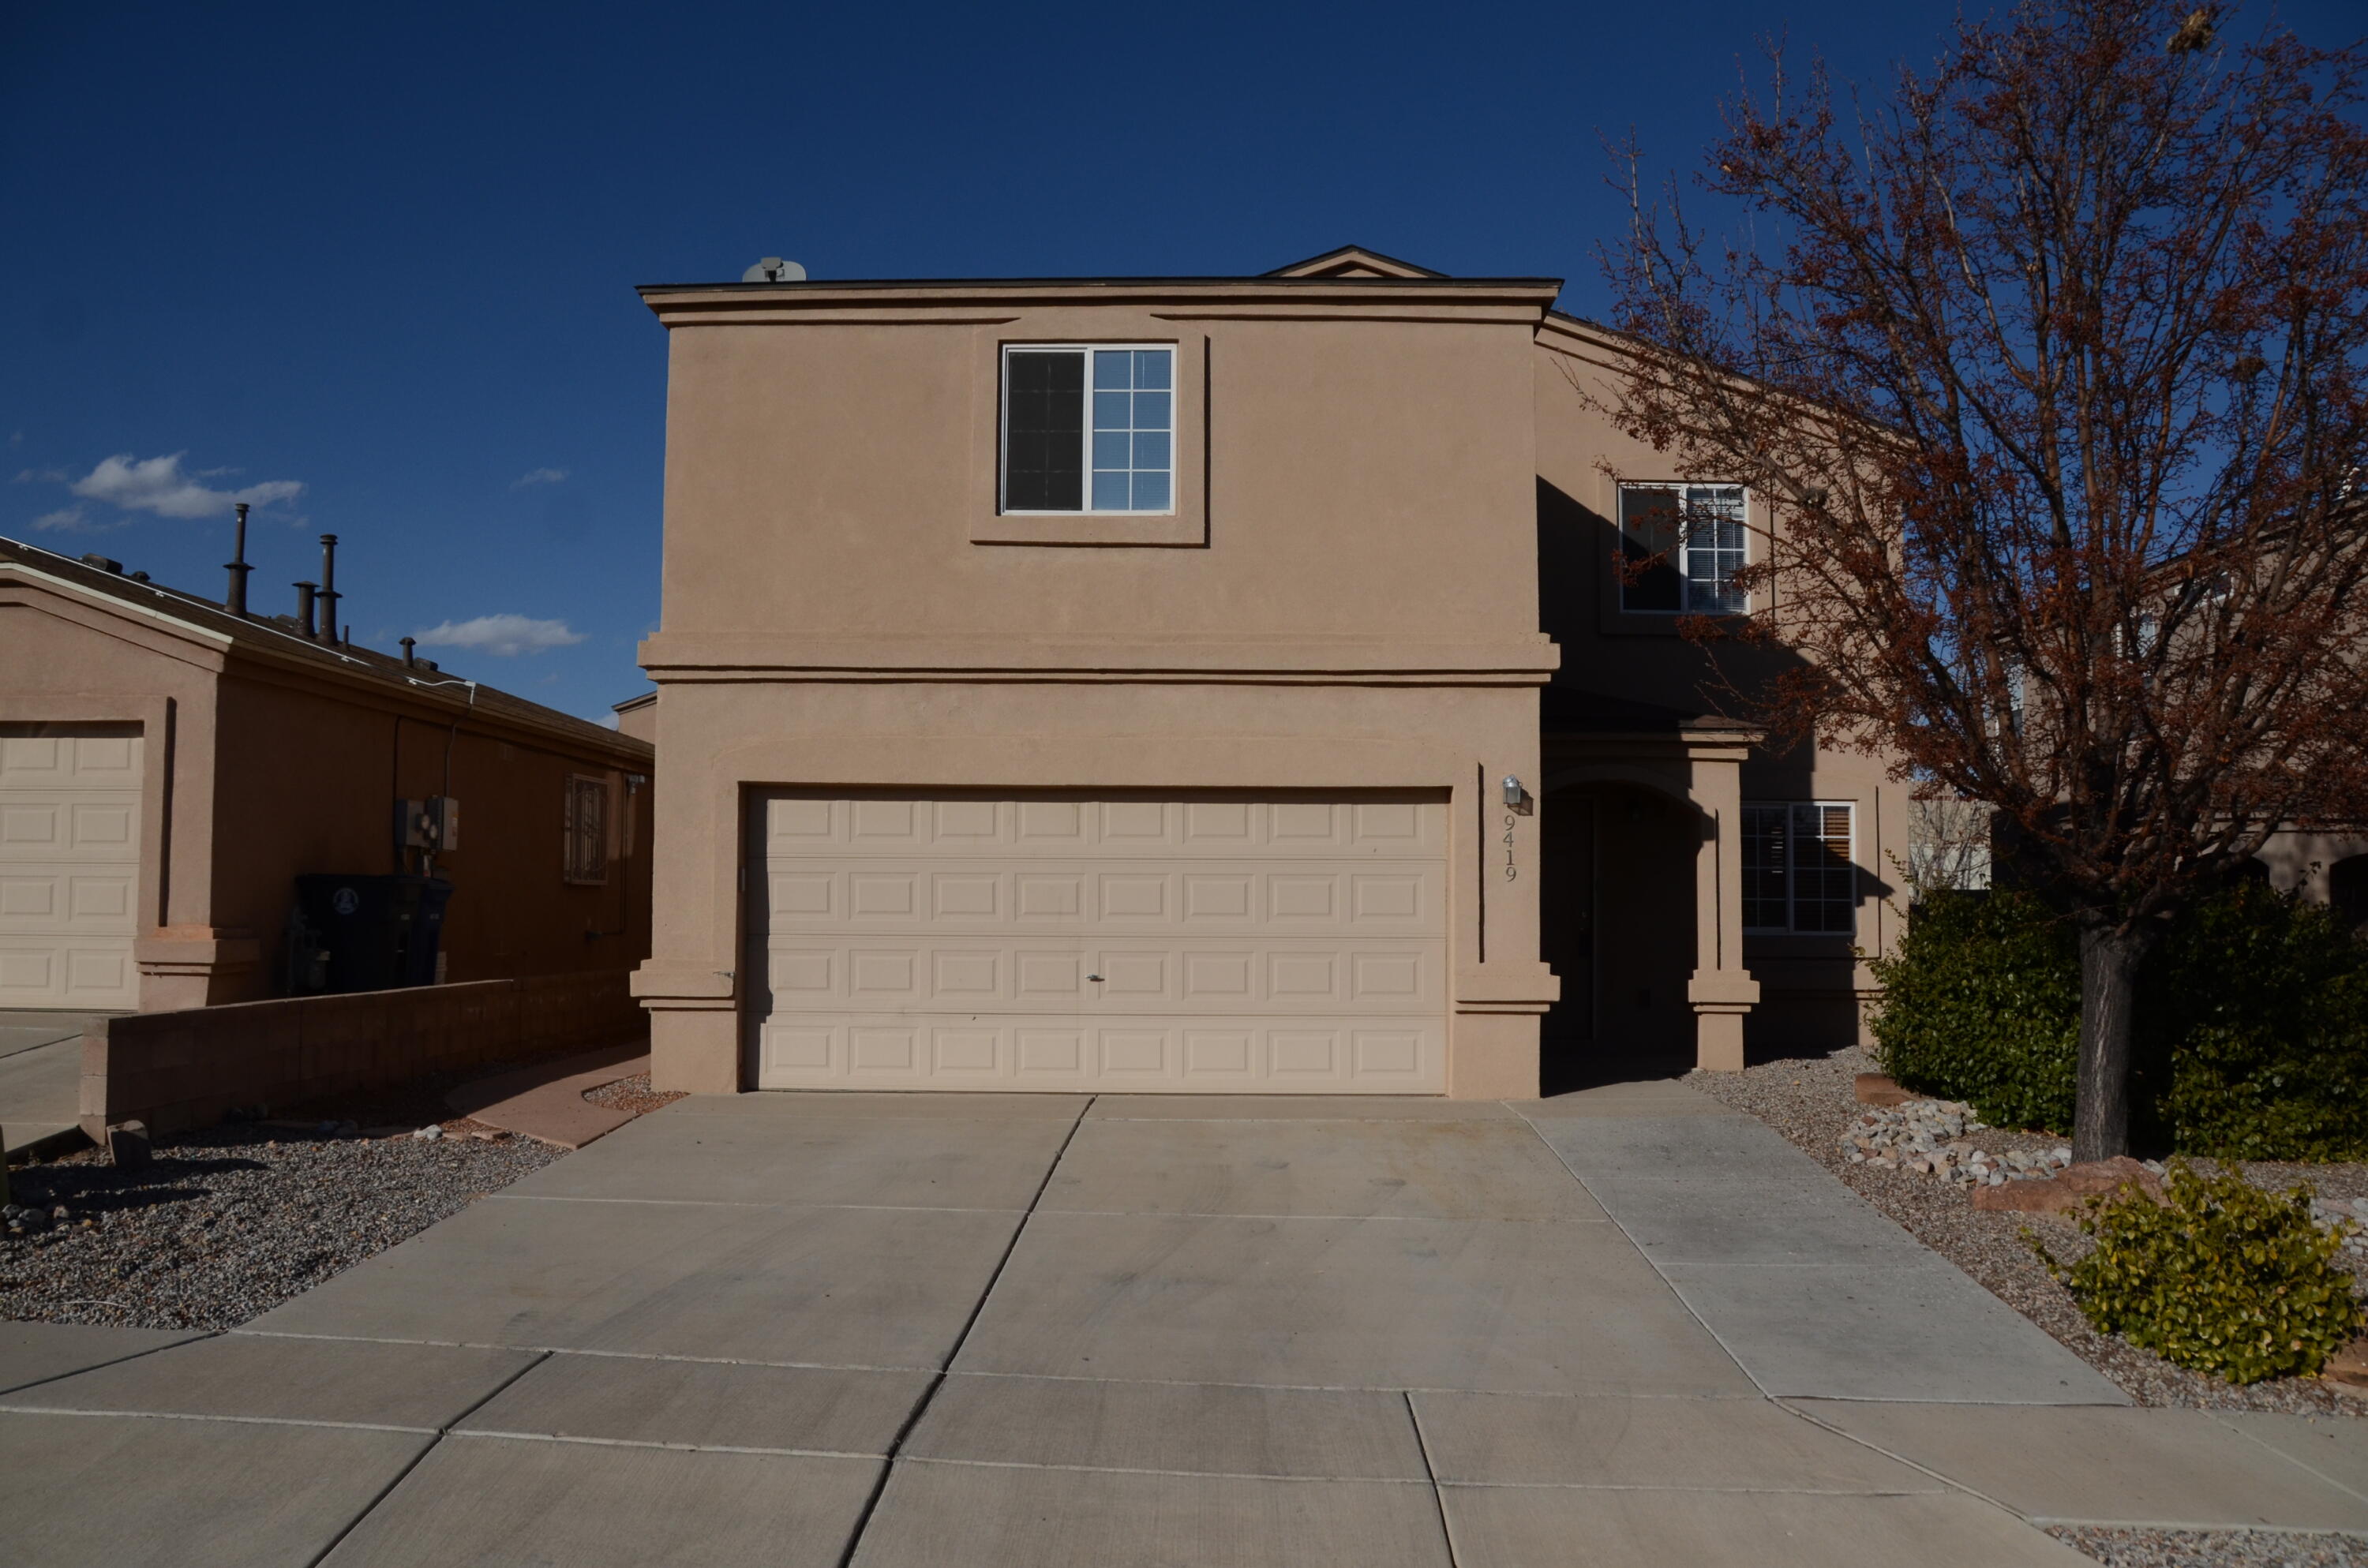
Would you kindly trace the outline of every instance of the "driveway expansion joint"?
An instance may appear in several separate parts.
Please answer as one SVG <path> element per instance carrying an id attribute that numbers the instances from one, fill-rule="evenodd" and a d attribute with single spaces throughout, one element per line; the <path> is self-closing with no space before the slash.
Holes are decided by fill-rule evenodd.
<path id="1" fill-rule="evenodd" d="M 849 1535 L 840 1560 L 841 1568 L 851 1568 L 880 1503 L 902 1457 L 902 1449 L 933 1402 L 976 1324 L 1061 1164 L 1099 1096 L 1089 1096 L 1078 1108 L 1058 1150 L 1049 1161 L 1027 1207 L 968 1315 L 928 1387 L 919 1394 L 889 1444 L 879 1474 Z"/>

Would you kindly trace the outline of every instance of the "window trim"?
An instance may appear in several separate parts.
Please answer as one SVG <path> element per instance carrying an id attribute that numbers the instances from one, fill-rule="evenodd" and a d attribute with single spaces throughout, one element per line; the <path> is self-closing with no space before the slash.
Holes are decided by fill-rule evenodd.
<path id="1" fill-rule="evenodd" d="M 611 842 L 615 812 L 609 777 L 570 772 L 564 795 L 562 878 L 564 884 L 577 886 L 603 886 L 609 882 L 611 864 L 616 858 Z M 600 858 L 597 873 L 588 872 L 577 858 L 577 847 L 585 834 L 578 819 L 579 801 L 586 794 L 596 794 L 599 800 L 600 819 L 596 847 Z"/>
<path id="2" fill-rule="evenodd" d="M 996 366 L 996 504 L 998 516 L 1023 517 L 1087 518 L 1165 518 L 1179 515 L 1180 343 L 1171 340 L 1126 341 L 1012 341 L 1000 344 Z M 1086 504 L 1077 508 L 1017 508 L 1008 506 L 1010 360 L 1014 353 L 1074 352 L 1085 360 L 1084 415 L 1080 435 L 1082 502 L 1090 503 L 1093 483 L 1093 355 L 1098 352 L 1138 352 L 1161 350 L 1168 356 L 1168 505 L 1161 508 L 1100 508 Z"/>
<path id="3" fill-rule="evenodd" d="M 1748 568 L 1753 562 L 1751 520 L 1755 498 L 1752 488 L 1737 482 L 1714 480 L 1665 480 L 1621 478 L 1615 481 L 1612 500 L 1614 530 L 1624 560 L 1629 536 L 1626 529 L 1624 498 L 1629 490 L 1685 491 L 1691 489 L 1731 489 L 1738 494 L 1738 524 L 1743 533 L 1739 567 Z M 1634 606 L 1628 602 L 1629 583 L 1615 571 L 1612 582 L 1614 608 L 1618 614 L 1661 620 L 1687 615 L 1733 617 L 1752 614 L 1755 596 L 1745 593 L 1738 607 L 1702 609 L 1692 607 L 1693 579 L 1690 570 L 1693 543 L 1682 539 L 1672 554 L 1670 564 L 1675 568 L 1679 587 L 1679 605 L 1674 610 Z"/>
<path id="4" fill-rule="evenodd" d="M 1744 936 L 1856 939 L 1863 874 L 1856 855 L 1861 803 L 1854 800 L 1827 798 L 1808 800 L 1747 800 L 1741 802 L 1737 829 L 1743 829 L 1745 814 L 1755 810 L 1780 810 L 1786 812 L 1784 885 L 1785 926 L 1743 925 Z M 1841 810 L 1849 812 L 1850 836 L 1845 858 L 1850 872 L 1849 928 L 1843 930 L 1801 929 L 1797 919 L 1798 886 L 1796 846 L 1800 837 L 1793 828 L 1794 813 L 1802 810 Z M 1747 894 L 1742 901 L 1747 911 L 1751 901 Z M 1747 846 L 1737 844 L 1739 858 Z"/>

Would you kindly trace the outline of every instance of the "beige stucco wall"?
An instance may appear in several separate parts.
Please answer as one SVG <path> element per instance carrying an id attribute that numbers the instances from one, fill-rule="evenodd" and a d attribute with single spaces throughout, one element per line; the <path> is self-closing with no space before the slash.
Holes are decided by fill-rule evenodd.
<path id="1" fill-rule="evenodd" d="M 13 569 L 0 573 L 0 725 L 133 722 L 144 736 L 139 961 L 141 1009 L 155 1011 L 275 996 L 284 991 L 283 937 L 296 875 L 311 872 L 384 873 L 402 869 L 392 836 L 395 799 L 443 793 L 448 739 L 452 794 L 462 801 L 461 846 L 438 869 L 457 884 L 443 942 L 453 981 L 629 969 L 648 952 L 649 788 L 628 789 L 624 775 L 651 770 L 646 751 L 632 744 L 582 745 L 450 700 L 340 680 L 308 664 L 259 659 L 208 631 L 51 585 Z M 564 781 L 571 773 L 608 778 L 618 812 L 607 884 L 571 886 L 561 878 Z"/>
<path id="2" fill-rule="evenodd" d="M 635 983 L 653 1012 L 658 1082 L 714 1092 L 743 1086 L 741 827 L 747 791 L 771 785 L 949 789 L 1420 789 L 1444 792 L 1454 828 L 1449 1092 L 1472 1096 L 1534 1092 L 1537 1018 L 1554 989 L 1537 956 L 1535 877 L 1489 886 L 1483 922 L 1477 790 L 1538 772 L 1535 691 L 1554 656 L 1537 631 L 1530 334 L 1549 293 L 1534 286 L 1400 294 L 1390 288 L 1225 286 L 723 291 L 653 297 L 671 335 L 663 629 L 643 661 L 659 685 L 660 811 L 655 950 Z M 994 515 L 998 345 L 1029 341 L 1175 342 L 1181 382 L 1178 515 L 1148 524 L 1078 519 L 1014 528 Z M 1514 854 L 1535 866 L 1535 817 L 1521 817 Z"/>
<path id="3" fill-rule="evenodd" d="M 628 789 L 626 774 L 649 771 L 650 763 L 473 721 L 467 712 L 436 711 L 368 698 L 303 674 L 234 668 L 221 683 L 216 706 L 222 756 L 215 807 L 215 904 L 222 922 L 273 935 L 282 930 L 296 875 L 318 870 L 384 874 L 404 869 L 392 837 L 392 801 L 449 794 L 462 803 L 459 848 L 438 858 L 437 873 L 455 885 L 443 936 L 449 982 L 475 981 L 632 967 L 647 955 L 650 862 L 645 792 Z M 566 781 L 573 776 L 604 779 L 614 812 L 607 881 L 572 884 L 562 876 Z M 267 943 L 264 962 L 238 1000 L 279 994 L 279 949 Z"/>
<path id="4" fill-rule="evenodd" d="M 616 728 L 620 733 L 638 740 L 655 744 L 657 722 L 655 694 L 652 693 L 630 702 L 617 705 L 613 710 L 616 716 Z"/>
<path id="5" fill-rule="evenodd" d="M 1531 370 L 1538 413 L 1539 551 L 1545 587 L 1541 614 L 1564 655 L 1554 684 L 1596 694 L 1696 711 L 1732 709 L 1735 699 L 1720 689 L 1727 679 L 1743 689 L 1779 668 L 1787 654 L 1733 647 L 1717 654 L 1679 636 L 1673 617 L 1623 613 L 1619 607 L 1617 494 L 1621 482 L 1714 477 L 1677 473 L 1668 456 L 1620 433 L 1601 410 L 1615 395 L 1601 339 L 1551 323 L 1541 335 Z M 1746 1027 L 1755 1050 L 1829 1048 L 1852 1042 L 1858 1029 L 1859 1000 L 1875 990 L 1863 959 L 1881 955 L 1898 938 L 1907 900 L 1901 873 L 1908 852 L 1907 786 L 1888 777 L 1884 760 L 1823 745 L 1782 754 L 1756 746 L 1742 769 L 1744 800 L 1850 801 L 1856 807 L 1854 858 L 1861 879 L 1853 936 L 1747 936 L 1743 960 L 1762 989 Z M 1666 924 L 1691 890 L 1672 880 L 1665 899 L 1641 913 L 1648 923 Z M 1755 531 L 1781 527 L 1781 519 L 1755 495 L 1747 519 Z M 1638 1038 L 1660 1038 L 1668 1020 L 1631 1008 Z M 1621 1010 L 1606 1008 L 1603 1018 L 1616 1028 Z"/>
<path id="6" fill-rule="evenodd" d="M 0 726 L 136 724 L 143 740 L 136 959 L 154 959 L 165 942 L 176 955 L 201 952 L 209 964 L 220 957 L 213 915 L 211 835 L 215 763 L 214 692 L 228 650 L 220 641 L 190 636 L 158 618 L 125 615 L 9 572 L 0 576 Z M 154 992 L 159 1006 L 189 1006 L 193 988 L 184 976 L 142 977 L 142 1002 Z M 252 963 L 252 949 L 234 946 L 226 956 L 233 963 Z M 203 980 L 194 987 L 197 1005 L 205 1001 Z"/>

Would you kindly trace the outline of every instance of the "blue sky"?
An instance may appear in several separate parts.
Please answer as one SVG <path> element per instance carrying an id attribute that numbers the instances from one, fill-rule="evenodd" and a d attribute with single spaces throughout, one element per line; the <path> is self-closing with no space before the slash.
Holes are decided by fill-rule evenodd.
<path id="1" fill-rule="evenodd" d="M 234 494 L 258 502 L 250 546 L 258 608 L 292 609 L 291 582 L 317 574 L 319 532 L 341 535 L 339 583 L 358 641 L 461 628 L 445 665 L 590 717 L 643 687 L 633 648 L 656 619 L 665 335 L 631 292 L 636 283 L 725 280 L 765 254 L 798 258 L 818 278 L 1252 273 L 1354 241 L 1452 273 L 1566 277 L 1566 309 L 1600 308 L 1594 247 L 1622 223 L 1600 138 L 1635 130 L 1656 164 L 1691 166 L 1759 35 L 1773 28 L 1862 81 L 1933 52 L 1954 8 L 1942 4 L 953 6 L 552 5 L 336 6 L 15 1 L 0 19 L 0 528 L 71 554 L 96 550 L 174 585 L 218 595 Z M 2283 8 L 2304 37 L 2329 43 L 2358 29 L 2347 6 L 2316 0 Z"/>

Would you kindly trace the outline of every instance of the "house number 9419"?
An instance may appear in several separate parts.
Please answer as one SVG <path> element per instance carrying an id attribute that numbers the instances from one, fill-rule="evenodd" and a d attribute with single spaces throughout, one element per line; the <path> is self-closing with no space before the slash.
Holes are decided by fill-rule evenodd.
<path id="1" fill-rule="evenodd" d="M 1504 880 L 1510 881 L 1518 879 L 1518 869 L 1515 860 L 1515 816 L 1508 812 L 1504 818 L 1505 832 L 1502 839 L 1505 848 L 1505 858 L 1503 869 Z"/>

